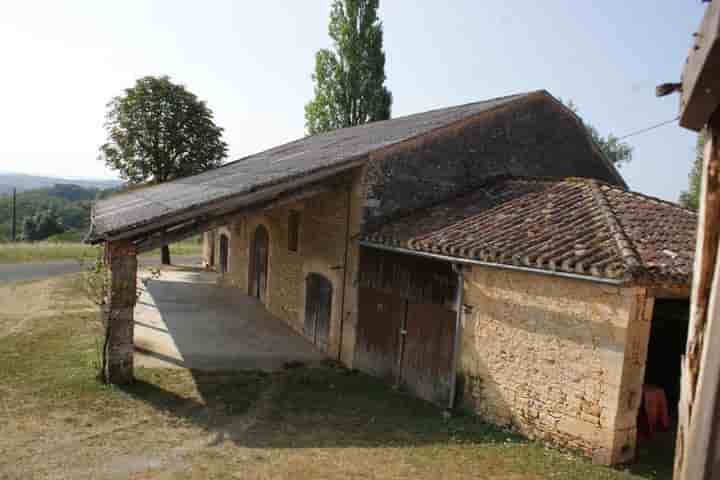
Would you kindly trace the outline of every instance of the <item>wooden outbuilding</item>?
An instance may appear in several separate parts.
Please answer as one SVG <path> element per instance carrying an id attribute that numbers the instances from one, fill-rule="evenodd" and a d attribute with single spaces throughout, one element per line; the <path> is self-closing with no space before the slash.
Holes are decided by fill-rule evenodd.
<path id="1" fill-rule="evenodd" d="M 660 85 L 657 95 L 664 95 L 676 90 L 680 92 L 679 126 L 706 134 L 706 140 L 702 173 L 700 207 L 693 283 L 692 288 L 690 326 L 686 352 L 682 364 L 682 392 L 680 406 L 680 421 L 677 439 L 675 477 L 680 480 L 706 480 L 720 477 L 720 317 L 717 304 L 720 288 L 718 245 L 720 232 L 720 0 L 714 0 L 707 5 L 704 16 L 692 42 L 692 46 L 682 73 L 681 83 Z"/>

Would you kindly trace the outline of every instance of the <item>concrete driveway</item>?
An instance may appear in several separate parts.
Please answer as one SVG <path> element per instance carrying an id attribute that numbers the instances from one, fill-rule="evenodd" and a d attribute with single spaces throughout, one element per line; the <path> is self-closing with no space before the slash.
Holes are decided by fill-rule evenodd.
<path id="1" fill-rule="evenodd" d="M 286 361 L 315 362 L 325 357 L 310 342 L 265 310 L 257 300 L 243 294 L 236 288 L 216 285 L 216 274 L 198 269 L 185 268 L 172 271 L 163 271 L 160 278 L 145 280 L 135 312 L 135 325 L 136 365 L 157 368 L 179 367 L 210 370 L 241 369 L 274 370 L 282 368 Z"/>

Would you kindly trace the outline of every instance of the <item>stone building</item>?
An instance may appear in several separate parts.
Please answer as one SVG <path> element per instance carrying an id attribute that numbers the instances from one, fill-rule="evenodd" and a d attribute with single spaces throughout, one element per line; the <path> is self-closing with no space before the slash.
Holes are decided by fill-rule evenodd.
<path id="1" fill-rule="evenodd" d="M 222 273 L 222 281 L 253 297 L 332 358 L 396 383 L 422 398 L 450 408 L 470 408 L 496 423 L 561 446 L 581 449 L 601 462 L 616 463 L 629 459 L 635 450 L 636 420 L 642 393 L 651 334 L 659 302 L 688 298 L 695 214 L 671 204 L 628 191 L 619 173 L 602 155 L 579 118 L 544 90 L 408 116 L 308 137 L 239 160 L 203 174 L 117 195 L 95 205 L 90 240 L 105 243 L 117 288 L 117 330 L 109 362 L 118 382 L 132 376 L 132 312 L 121 290 L 134 279 L 135 254 L 205 231 L 204 260 Z M 686 319 L 656 323 L 686 328 Z"/>

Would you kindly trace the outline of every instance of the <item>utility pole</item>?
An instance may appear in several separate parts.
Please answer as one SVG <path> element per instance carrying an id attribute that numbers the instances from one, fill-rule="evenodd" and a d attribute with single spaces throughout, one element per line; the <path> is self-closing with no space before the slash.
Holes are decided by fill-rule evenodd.
<path id="1" fill-rule="evenodd" d="M 11 238 L 12 242 L 16 242 L 16 188 L 13 188 L 12 197 L 12 223 Z"/>

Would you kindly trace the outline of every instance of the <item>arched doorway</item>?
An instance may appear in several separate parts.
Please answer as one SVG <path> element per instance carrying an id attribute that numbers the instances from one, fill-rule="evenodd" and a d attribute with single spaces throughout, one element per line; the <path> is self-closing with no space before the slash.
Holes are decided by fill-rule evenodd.
<path id="1" fill-rule="evenodd" d="M 329 348 L 329 336 L 332 302 L 333 289 L 332 284 L 326 277 L 316 273 L 309 273 L 306 278 L 306 297 L 304 331 L 305 335 L 316 345 L 322 350 L 326 352 Z"/>
<path id="2" fill-rule="evenodd" d="M 221 233 L 219 241 L 219 273 L 223 274 L 228 272 L 228 261 L 229 245 L 229 241 L 227 235 Z"/>
<path id="3" fill-rule="evenodd" d="M 266 298 L 267 275 L 269 244 L 269 238 L 267 230 L 263 225 L 259 225 L 256 229 L 254 233 L 252 244 L 250 268 L 249 294 L 264 302 Z"/>

